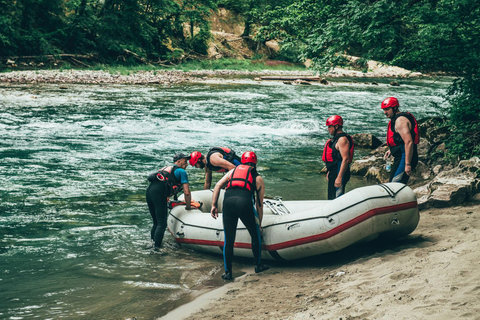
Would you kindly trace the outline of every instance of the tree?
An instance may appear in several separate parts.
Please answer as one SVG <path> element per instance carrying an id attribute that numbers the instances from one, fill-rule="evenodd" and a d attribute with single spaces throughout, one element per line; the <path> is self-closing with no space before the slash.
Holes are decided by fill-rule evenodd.
<path id="1" fill-rule="evenodd" d="M 467 131 L 480 129 L 478 122 L 480 94 L 478 83 L 480 71 L 480 3 L 475 0 L 410 0 L 406 1 L 384 0 L 298 0 L 288 7 L 276 9 L 265 14 L 263 18 L 270 21 L 270 26 L 261 28 L 260 36 L 264 38 L 275 37 L 282 40 L 284 45 L 299 48 L 302 59 L 312 59 L 319 70 L 325 71 L 341 63 L 344 54 L 359 55 L 364 61 L 371 59 L 419 71 L 445 71 L 458 77 L 450 89 L 447 98 L 451 104 L 451 108 L 448 112 L 450 119 L 450 125 L 454 132 L 447 143 L 451 150 L 462 158 L 474 155 L 480 155 L 479 145 L 480 139 L 479 135 L 467 135 Z M 462 153 L 455 146 L 455 137 L 469 136 L 471 139 L 462 143 Z M 468 111 L 464 110 L 468 103 Z"/>

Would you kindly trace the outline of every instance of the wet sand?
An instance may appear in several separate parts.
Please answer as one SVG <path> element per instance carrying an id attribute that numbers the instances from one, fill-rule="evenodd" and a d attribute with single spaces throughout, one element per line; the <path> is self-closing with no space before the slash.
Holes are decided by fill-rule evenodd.
<path id="1" fill-rule="evenodd" d="M 480 258 L 480 204 L 470 204 L 465 206 L 421 211 L 420 224 L 413 233 L 404 239 L 392 242 L 379 239 L 372 242 L 356 245 L 341 251 L 309 259 L 295 261 L 284 264 L 272 263 L 272 269 L 260 274 L 254 274 L 252 268 L 246 269 L 247 273 L 215 290 L 199 296 L 195 300 L 172 311 L 160 319 L 191 319 L 195 320 L 228 319 L 480 319 L 480 269 L 478 265 Z M 215 277 L 222 277 L 220 272 Z"/>

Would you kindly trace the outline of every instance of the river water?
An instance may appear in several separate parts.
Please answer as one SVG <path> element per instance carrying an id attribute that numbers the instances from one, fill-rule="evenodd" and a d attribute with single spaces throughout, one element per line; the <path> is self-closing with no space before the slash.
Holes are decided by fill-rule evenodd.
<path id="1" fill-rule="evenodd" d="M 379 107 L 385 97 L 393 95 L 399 98 L 403 110 L 411 111 L 419 118 L 439 114 L 439 109 L 431 102 L 440 104 L 448 82 L 427 80 L 405 81 L 398 87 L 388 86 L 388 79 L 376 79 L 379 85 L 344 80 L 334 85 L 291 86 L 278 82 L 255 82 L 245 78 L 173 86 L 93 85 L 0 85 L 0 318 L 5 319 L 123 319 L 131 317 L 150 319 L 163 315 L 185 301 L 186 296 L 199 288 L 221 286 L 222 256 L 210 256 L 184 250 L 176 246 L 171 237 L 165 236 L 166 255 L 152 254 L 149 236 L 151 221 L 145 202 L 146 175 L 171 162 L 174 152 L 206 151 L 213 146 L 228 146 L 240 153 L 249 150 L 257 151 L 260 172 L 265 178 L 267 195 L 280 196 L 285 200 L 326 198 L 326 182 L 321 170 L 321 152 L 328 135 L 325 125 L 326 117 L 335 114 L 343 115 L 347 133 L 369 132 L 384 140 L 387 121 Z M 203 176 L 201 170 L 188 167 L 192 191 L 203 188 Z M 346 190 L 373 183 L 353 176 Z M 358 150 L 356 159 L 369 151 Z M 214 183 L 222 176 L 214 173 Z"/>

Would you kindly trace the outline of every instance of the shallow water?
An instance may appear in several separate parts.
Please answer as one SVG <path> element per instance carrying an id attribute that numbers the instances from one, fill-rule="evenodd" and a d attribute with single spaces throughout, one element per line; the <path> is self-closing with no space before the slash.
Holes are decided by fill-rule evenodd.
<path id="1" fill-rule="evenodd" d="M 199 286 L 216 286 L 222 283 L 211 279 L 222 267 L 221 257 L 205 255 L 179 249 L 169 236 L 165 237 L 166 255 L 152 255 L 150 251 L 149 229 L 151 223 L 144 197 L 147 174 L 170 162 L 174 152 L 208 151 L 211 146 L 228 146 L 240 153 L 255 150 L 259 158 L 259 172 L 264 176 L 268 195 L 281 196 L 286 200 L 327 198 L 325 178 L 320 173 L 321 151 L 328 135 L 324 122 L 332 114 L 343 115 L 347 133 L 369 132 L 384 140 L 387 121 L 379 107 L 381 100 L 392 95 L 398 97 L 404 110 L 412 111 L 418 119 L 440 113 L 431 102 L 440 103 L 448 82 L 422 80 L 405 82 L 399 87 L 387 86 L 387 79 L 377 79 L 379 86 L 351 81 L 328 86 L 291 86 L 276 82 L 256 82 L 245 79 L 172 86 L 68 85 L 66 90 L 57 85 L 0 85 L 0 167 L 1 173 L 0 196 L 0 318 L 10 319 L 105 318 L 127 318 L 150 319 L 164 314 L 182 302 L 183 297 Z M 203 172 L 188 167 L 192 191 L 203 187 Z M 348 189 L 372 183 L 353 176 Z M 369 151 L 358 150 L 356 158 Z M 214 181 L 222 177 L 214 173 Z"/>

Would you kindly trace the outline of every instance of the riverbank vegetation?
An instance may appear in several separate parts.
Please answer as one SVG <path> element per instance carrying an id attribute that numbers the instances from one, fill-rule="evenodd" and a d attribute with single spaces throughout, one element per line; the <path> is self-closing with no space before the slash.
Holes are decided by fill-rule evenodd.
<path id="1" fill-rule="evenodd" d="M 242 18 L 243 30 L 239 35 L 250 47 L 258 49 L 271 39 L 280 42 L 280 51 L 275 53 L 275 57 L 295 63 L 311 60 L 316 70 L 325 71 L 346 63 L 344 54 L 362 57 L 357 62 L 359 68 L 365 68 L 369 59 L 421 72 L 442 72 L 457 77 L 446 96 L 451 107 L 444 111 L 449 120 L 447 124 L 451 133 L 446 143 L 451 161 L 456 161 L 480 154 L 480 3 L 475 0 L 407 0 L 403 1 L 381 0 L 202 0 L 0 0 L 0 54 L 3 69 L 6 61 L 12 63 L 13 59 L 28 56 L 62 56 L 79 66 L 87 66 L 85 59 L 108 65 L 149 65 L 166 68 L 189 60 L 196 67 L 214 68 L 215 64 L 209 60 L 208 50 L 212 40 L 211 15 L 220 8 L 227 8 Z M 252 63 L 240 62 L 240 68 L 252 67 Z"/>

